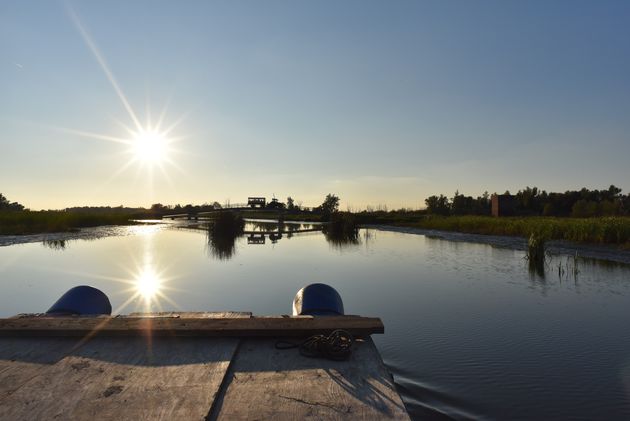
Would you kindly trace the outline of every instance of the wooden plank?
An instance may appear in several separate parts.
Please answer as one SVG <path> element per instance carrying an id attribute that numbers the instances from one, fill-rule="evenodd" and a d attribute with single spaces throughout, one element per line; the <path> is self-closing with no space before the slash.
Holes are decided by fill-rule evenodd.
<path id="1" fill-rule="evenodd" d="M 154 318 L 159 317 L 190 318 L 204 318 L 202 319 L 211 318 L 215 319 L 218 318 L 252 318 L 252 312 L 239 312 L 230 311 L 226 312 L 148 312 L 135 312 L 131 313 L 127 316 L 122 317 L 152 317 Z"/>
<path id="2" fill-rule="evenodd" d="M 0 336 L 132 336 L 143 335 L 164 336 L 308 336 L 319 333 L 328 333 L 336 329 L 344 329 L 356 336 L 362 336 L 384 332 L 382 321 L 378 318 L 351 316 L 328 316 L 322 317 L 302 316 L 290 317 L 274 316 L 276 317 L 226 318 L 149 317 L 107 317 L 103 318 L 81 317 L 45 317 L 0 319 Z"/>
<path id="3" fill-rule="evenodd" d="M 41 419 L 104 419 L 108 420 L 133 419 L 173 419 L 200 420 L 205 419 L 218 392 L 237 345 L 237 338 L 95 338 L 51 366 L 0 400 L 0 419 L 22 420 Z M 45 349 L 58 338 L 39 338 L 40 346 Z M 31 338 L 10 339 L 15 340 L 34 340 Z"/>
<path id="4" fill-rule="evenodd" d="M 37 376 L 40 375 L 66 356 L 77 344 L 77 338 L 49 338 L 43 344 L 41 338 L 0 338 L 0 402 Z"/>
<path id="5" fill-rule="evenodd" d="M 213 420 L 264 420 L 268 419 L 299 420 L 410 420 L 405 407 L 372 341 L 369 338 L 356 344 L 351 357 L 348 361 L 336 361 L 308 358 L 301 355 L 297 349 L 277 350 L 274 346 L 275 340 L 263 339 L 243 340 L 226 378 L 226 389 L 217 399 L 209 418 Z"/>

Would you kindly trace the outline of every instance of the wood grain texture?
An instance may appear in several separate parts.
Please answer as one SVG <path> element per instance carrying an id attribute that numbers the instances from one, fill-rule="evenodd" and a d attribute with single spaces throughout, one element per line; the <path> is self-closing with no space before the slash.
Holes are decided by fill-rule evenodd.
<path id="1" fill-rule="evenodd" d="M 362 336 L 384 332 L 384 326 L 379 318 L 348 316 L 335 316 L 317 317 L 307 316 L 243 317 L 205 318 L 174 315 L 165 317 L 49 317 L 17 318 L 0 319 L 0 336 L 77 336 L 81 337 L 98 335 L 103 336 L 136 336 L 141 335 L 164 336 L 239 336 L 243 337 L 262 336 L 307 336 L 319 333 L 328 333 L 336 329 L 344 329 L 356 336 Z"/>
<path id="2" fill-rule="evenodd" d="M 77 338 L 51 338 L 43 344 L 41 338 L 0 338 L 0 406 L 3 399 L 7 397 L 37 376 L 42 374 L 67 355 L 77 343 Z"/>
<path id="3" fill-rule="evenodd" d="M 215 403 L 210 419 L 219 420 L 268 420 L 272 419 L 297 420 L 410 420 L 405 408 L 394 386 L 391 376 L 387 371 L 371 339 L 356 343 L 350 360 L 342 362 L 308 358 L 300 355 L 297 349 L 276 350 L 274 346 L 275 340 L 252 339 L 243 340 L 226 378 L 226 387 Z"/>
<path id="4" fill-rule="evenodd" d="M 78 349 L 72 350 L 64 357 L 21 384 L 19 388 L 0 397 L 0 419 L 15 420 L 58 419 L 97 419 L 116 420 L 129 419 L 200 420 L 205 418 L 218 392 L 238 343 L 237 338 L 99 338 L 91 340 Z M 40 348 L 49 349 L 51 341 L 56 342 L 59 338 L 40 338 Z M 30 338 L 10 339 L 15 342 L 34 340 Z M 15 356 L 19 359 L 28 360 L 25 356 Z M 23 343 L 24 349 L 33 344 Z M 8 338 L 2 338 L 0 342 L 6 342 Z"/>

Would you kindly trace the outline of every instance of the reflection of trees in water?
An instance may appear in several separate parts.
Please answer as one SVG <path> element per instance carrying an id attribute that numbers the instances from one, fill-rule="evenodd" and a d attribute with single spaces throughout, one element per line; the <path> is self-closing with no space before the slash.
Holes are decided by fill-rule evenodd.
<path id="1" fill-rule="evenodd" d="M 274 221 L 275 222 L 257 221 L 251 221 L 247 223 L 249 223 L 252 225 L 253 231 L 274 231 L 278 229 L 278 223 Z"/>
<path id="2" fill-rule="evenodd" d="M 66 244 L 66 240 L 60 239 L 47 239 L 42 242 L 44 246 L 53 250 L 65 250 L 67 246 Z"/>
<path id="3" fill-rule="evenodd" d="M 281 233 L 273 233 L 269 235 L 269 239 L 271 240 L 272 244 L 275 244 L 283 237 Z"/>
<path id="4" fill-rule="evenodd" d="M 316 225 L 311 223 L 289 222 L 283 220 L 273 221 L 257 221 L 247 220 L 247 230 L 250 231 L 270 233 L 271 232 L 277 232 L 283 234 L 288 234 L 289 239 L 295 233 L 304 230 L 316 229 Z"/>
<path id="5" fill-rule="evenodd" d="M 361 242 L 358 236 L 354 237 L 340 236 L 336 236 L 338 235 L 324 233 L 325 237 L 329 244 L 336 248 L 340 249 L 353 247 L 357 246 L 361 244 Z"/>
<path id="6" fill-rule="evenodd" d="M 212 256 L 220 260 L 228 260 L 234 256 L 236 249 L 235 245 L 236 239 L 242 235 L 229 236 L 223 235 L 214 235 L 210 229 L 208 232 L 208 242 Z"/>
<path id="7" fill-rule="evenodd" d="M 528 270 L 531 277 L 533 278 L 537 277 L 544 281 L 545 278 L 545 270 L 546 262 L 543 260 L 528 259 Z"/>
<path id="8" fill-rule="evenodd" d="M 244 230 L 245 222 L 241 216 L 229 211 L 220 212 L 208 226 L 208 242 L 213 257 L 223 260 L 231 259 L 235 252 L 235 241 L 244 234 Z"/>
<path id="9" fill-rule="evenodd" d="M 340 248 L 351 246 L 355 246 L 360 244 L 359 229 L 354 218 L 351 214 L 342 213 L 332 214 L 329 223 L 323 226 L 323 232 L 327 241 L 334 246 Z"/>

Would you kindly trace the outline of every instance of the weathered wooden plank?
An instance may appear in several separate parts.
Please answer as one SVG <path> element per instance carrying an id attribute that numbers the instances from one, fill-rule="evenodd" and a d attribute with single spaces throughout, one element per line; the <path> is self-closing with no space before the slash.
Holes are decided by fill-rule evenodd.
<path id="1" fill-rule="evenodd" d="M 214 420 L 262 420 L 271 419 L 296 420 L 410 420 L 405 407 L 372 341 L 368 339 L 356 344 L 351 357 L 348 361 L 335 361 L 308 358 L 300 355 L 297 349 L 285 350 L 275 350 L 274 340 L 260 339 L 243 340 L 226 378 L 226 389 L 216 400 L 210 418 Z"/>
<path id="2" fill-rule="evenodd" d="M 209 318 L 252 318 L 252 312 L 242 312 L 228 311 L 226 312 L 149 312 L 151 313 L 143 312 L 135 312 L 131 313 L 127 316 L 121 316 L 124 317 L 152 317 L 154 318 L 159 317 L 166 318 L 170 317 L 175 318 L 200 318 L 204 319 Z"/>
<path id="3" fill-rule="evenodd" d="M 237 345 L 238 339 L 230 338 L 95 338 L 46 369 L 0 400 L 0 419 L 22 420 L 45 419 L 185 419 L 200 420 L 205 418 L 220 387 Z M 58 341 L 58 338 L 39 338 L 42 348 L 47 349 L 50 341 Z M 30 338 L 10 339 L 16 341 L 34 339 Z"/>
<path id="4" fill-rule="evenodd" d="M 23 385 L 52 367 L 56 363 L 65 357 L 77 343 L 77 338 L 48 338 L 44 344 L 41 338 L 1 338 L 0 343 L 0 406 L 3 399 L 9 396 Z"/>
<path id="5" fill-rule="evenodd" d="M 307 316 L 287 317 L 277 316 L 276 317 L 222 318 L 152 317 L 116 317 L 102 318 L 80 317 L 45 317 L 0 319 L 0 336 L 135 336 L 140 335 L 167 336 L 307 336 L 318 333 L 325 333 L 337 329 L 344 329 L 356 336 L 362 336 L 384 332 L 384 326 L 379 318 L 348 316 L 335 316 L 317 317 Z"/>

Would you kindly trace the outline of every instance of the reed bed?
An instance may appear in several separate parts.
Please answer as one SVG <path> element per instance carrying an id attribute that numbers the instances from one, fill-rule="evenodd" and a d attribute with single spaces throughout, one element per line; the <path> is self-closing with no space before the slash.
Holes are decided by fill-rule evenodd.
<path id="1" fill-rule="evenodd" d="M 17 212 L 0 212 L 0 235 L 17 235 L 39 233 L 64 232 L 75 231 L 80 228 L 107 225 L 126 225 L 133 224 L 132 219 L 134 219 L 135 215 L 123 212 L 101 213 L 80 212 L 62 211 L 21 211 Z"/>
<path id="2" fill-rule="evenodd" d="M 503 235 L 518 236 L 528 238 L 533 234 L 552 240 L 566 240 L 585 243 L 614 244 L 630 248 L 630 217 L 572 218 L 542 217 L 506 217 L 498 218 L 482 216 L 451 216 L 447 217 L 433 216 L 423 216 L 412 222 L 394 223 L 395 224 L 430 229 L 489 235 Z"/>

